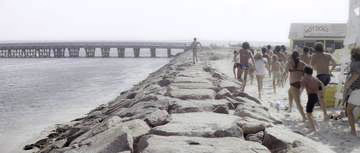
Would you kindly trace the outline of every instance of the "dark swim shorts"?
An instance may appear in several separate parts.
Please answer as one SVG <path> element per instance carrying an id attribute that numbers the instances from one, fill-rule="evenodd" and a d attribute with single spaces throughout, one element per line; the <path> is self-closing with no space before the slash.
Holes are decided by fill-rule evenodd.
<path id="1" fill-rule="evenodd" d="M 317 78 L 325 85 L 323 86 L 327 86 L 330 82 L 331 80 L 331 76 L 328 74 L 321 74 L 317 75 Z"/>
<path id="2" fill-rule="evenodd" d="M 306 107 L 306 112 L 308 113 L 312 113 L 314 109 L 315 105 L 315 104 L 319 102 L 319 99 L 317 94 L 309 94 L 308 97 L 308 101 Z"/>
<path id="3" fill-rule="evenodd" d="M 250 66 L 249 64 L 240 64 L 240 69 L 243 70 L 249 70 Z"/>

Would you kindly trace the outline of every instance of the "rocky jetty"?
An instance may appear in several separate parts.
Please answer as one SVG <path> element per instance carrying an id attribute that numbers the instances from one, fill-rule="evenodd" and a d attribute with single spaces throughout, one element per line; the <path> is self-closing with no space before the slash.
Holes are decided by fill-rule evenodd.
<path id="1" fill-rule="evenodd" d="M 268 108 L 260 100 L 240 91 L 241 83 L 213 69 L 206 61 L 213 59 L 212 51 L 204 51 L 199 54 L 203 62 L 195 65 L 191 63 L 190 51 L 179 55 L 162 68 L 148 76 L 148 78 L 136 85 L 131 89 L 122 93 L 112 102 L 102 105 L 91 111 L 84 117 L 73 120 L 69 124 L 59 125 L 45 138 L 24 147 L 24 149 L 39 153 L 271 153 L 310 153 L 323 152 L 317 148 L 319 144 L 299 134 L 293 132 L 282 126 L 282 121 L 271 115 Z"/>

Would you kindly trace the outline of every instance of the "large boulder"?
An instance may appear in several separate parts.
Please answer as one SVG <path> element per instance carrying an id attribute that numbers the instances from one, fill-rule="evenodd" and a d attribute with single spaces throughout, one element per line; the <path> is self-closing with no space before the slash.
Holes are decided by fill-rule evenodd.
<path id="1" fill-rule="evenodd" d="M 268 111 L 268 110 L 262 107 L 259 107 L 259 105 L 254 105 L 250 103 L 246 103 L 242 104 L 239 104 L 236 109 L 234 113 L 234 115 L 236 115 L 242 117 L 248 117 L 263 121 L 268 122 L 270 122 L 276 124 L 280 124 L 281 122 L 280 120 L 273 117 L 271 115 Z"/>
<path id="2" fill-rule="evenodd" d="M 172 106 L 171 113 L 179 113 L 198 112 L 213 112 L 221 109 L 222 108 L 224 109 L 223 113 L 228 114 L 227 101 L 225 100 L 176 100 Z"/>
<path id="3" fill-rule="evenodd" d="M 171 120 L 170 116 L 167 111 L 163 110 L 158 110 L 156 111 L 151 113 L 145 117 L 145 121 L 151 126 L 153 127 L 163 125 L 167 123 Z"/>
<path id="4" fill-rule="evenodd" d="M 133 120 L 126 122 L 122 123 L 108 129 L 100 133 L 98 133 L 90 137 L 83 139 L 78 139 L 71 144 L 76 149 L 70 149 L 64 152 L 69 153 L 77 152 L 82 153 L 82 152 L 101 153 L 109 153 L 125 151 L 133 151 L 133 142 L 138 138 L 148 133 L 150 128 L 144 121 L 140 120 Z"/>
<path id="5" fill-rule="evenodd" d="M 172 88 L 185 89 L 213 89 L 217 88 L 212 84 L 210 83 L 206 83 L 200 82 L 202 83 L 175 83 L 171 85 Z"/>
<path id="6" fill-rule="evenodd" d="M 176 77 L 174 81 L 174 83 L 206 83 L 211 84 L 213 83 L 209 81 L 209 79 L 208 81 L 206 77 Z"/>
<path id="7" fill-rule="evenodd" d="M 176 98 L 178 98 L 184 100 L 193 99 L 197 100 L 214 99 L 215 95 L 216 94 L 214 90 L 206 89 L 171 89 L 170 92 L 170 96 Z"/>
<path id="8" fill-rule="evenodd" d="M 281 153 L 285 152 L 292 153 L 335 153 L 332 150 L 320 143 L 314 141 L 306 137 L 291 131 L 285 127 L 281 126 L 274 126 L 276 127 L 266 128 L 263 143 L 264 147 L 265 146 L 274 153 Z"/>
<path id="9" fill-rule="evenodd" d="M 176 114 L 172 114 L 172 120 L 168 124 L 156 127 L 151 130 L 151 133 L 154 134 L 168 136 L 174 135 L 181 136 L 188 136 L 211 137 L 236 137 L 243 138 L 243 132 L 240 126 L 241 118 L 231 115 L 223 114 L 208 112 L 200 112 L 198 113 L 190 113 Z"/>
<path id="10" fill-rule="evenodd" d="M 205 138 L 197 137 L 175 136 L 169 136 L 165 137 L 165 136 L 148 135 L 141 138 L 136 148 L 136 153 L 271 153 L 267 148 L 263 146 L 258 143 L 247 141 L 237 138 L 232 137 L 222 138 Z"/>

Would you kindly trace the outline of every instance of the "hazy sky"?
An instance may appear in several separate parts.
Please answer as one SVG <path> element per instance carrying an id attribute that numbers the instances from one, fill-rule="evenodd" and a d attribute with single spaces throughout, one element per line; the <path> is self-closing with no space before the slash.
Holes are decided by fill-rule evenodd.
<path id="1" fill-rule="evenodd" d="M 127 40 L 188 40 L 195 36 L 199 37 L 200 40 L 227 40 L 288 41 L 288 36 L 290 23 L 295 22 L 346 22 L 348 15 L 348 0 L 0 0 L 0 41 L 9 40 Z"/>

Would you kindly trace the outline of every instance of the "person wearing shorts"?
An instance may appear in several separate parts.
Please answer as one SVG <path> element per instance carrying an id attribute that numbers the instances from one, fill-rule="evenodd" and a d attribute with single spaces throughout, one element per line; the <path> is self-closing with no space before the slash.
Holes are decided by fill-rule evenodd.
<path id="1" fill-rule="evenodd" d="M 263 80 L 265 76 L 268 72 L 267 67 L 266 69 L 267 61 L 265 58 L 264 59 L 260 53 L 258 53 L 254 56 L 255 62 L 255 71 L 258 87 L 258 93 L 260 100 L 262 96 L 261 92 L 262 94 L 263 86 Z"/>
<path id="2" fill-rule="evenodd" d="M 351 52 L 350 77 L 346 80 L 345 85 L 345 91 L 351 90 L 351 91 L 347 104 L 346 110 L 350 127 L 351 127 L 351 134 L 355 136 L 357 136 L 357 134 L 355 124 L 356 119 L 353 113 L 354 108 L 356 107 L 360 107 L 360 48 L 353 48 Z"/>
<path id="3" fill-rule="evenodd" d="M 240 82 L 241 80 L 243 84 L 242 91 L 244 91 L 246 86 L 247 80 L 247 76 L 250 68 L 250 64 L 249 62 L 251 59 L 252 63 L 256 63 L 254 61 L 253 55 L 250 49 L 250 44 L 248 42 L 244 42 L 242 45 L 242 50 L 241 48 L 239 52 L 240 64 L 240 68 L 238 69 L 237 78 Z M 243 78 L 242 79 L 242 74 L 244 74 Z"/>
<path id="4" fill-rule="evenodd" d="M 334 59 L 330 54 L 324 53 L 324 47 L 322 43 L 318 42 L 317 44 L 316 42 L 314 49 L 315 49 L 315 53 L 311 58 L 310 64 L 317 72 L 317 78 L 326 86 L 330 83 L 331 79 L 331 71 L 333 71 L 336 67 L 336 63 Z M 330 71 L 330 66 L 332 66 L 332 68 Z"/>
<path id="5" fill-rule="evenodd" d="M 322 82 L 318 79 L 312 76 L 313 72 L 313 69 L 310 67 L 306 66 L 304 69 L 304 76 L 301 82 L 301 85 L 305 88 L 308 95 L 308 100 L 306 106 L 306 112 L 311 130 L 312 131 L 316 131 L 316 127 L 315 126 L 316 124 L 312 114 L 315 106 L 319 101 L 320 103 L 320 104 L 324 111 L 324 115 L 328 115 L 326 113 L 325 107 L 325 103 L 323 103 L 321 99 L 323 98 L 322 94 L 323 92 L 322 91 L 324 86 Z"/>

